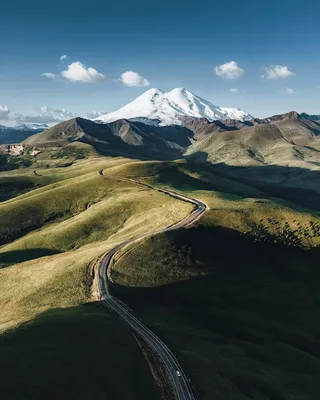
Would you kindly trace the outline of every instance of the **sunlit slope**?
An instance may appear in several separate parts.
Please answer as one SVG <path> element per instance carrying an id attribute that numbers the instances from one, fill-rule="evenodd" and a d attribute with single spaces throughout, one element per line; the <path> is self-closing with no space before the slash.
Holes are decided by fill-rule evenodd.
<path id="1" fill-rule="evenodd" d="M 187 150 L 185 155 L 191 159 L 199 162 L 224 163 L 230 165 L 268 165 L 273 164 L 287 166 L 314 168 L 320 160 L 319 156 L 320 152 L 320 141 L 318 136 L 320 131 L 319 125 L 311 126 L 305 126 L 302 122 L 297 119 L 288 119 L 263 125 L 258 125 L 242 129 L 238 131 L 232 131 L 220 132 L 210 135 L 190 146 Z"/>
<path id="2" fill-rule="evenodd" d="M 316 400 L 319 396 L 318 375 L 320 371 L 318 330 L 319 274 L 320 219 L 318 214 L 294 204 L 275 199 L 249 195 L 238 195 L 200 188 L 203 176 L 192 173 L 198 184 L 187 189 L 187 193 L 207 203 L 209 209 L 195 227 L 161 234 L 127 247 L 117 256 L 111 272 L 115 293 L 128 303 L 133 310 L 145 320 L 152 329 L 176 351 L 191 377 L 198 398 L 212 398 L 220 400 L 238 400 L 271 398 Z M 177 183 L 171 170 L 172 187 L 176 187 Z M 166 185 L 170 187 L 168 175 Z M 157 179 L 153 176 L 145 179 Z"/>
<path id="3" fill-rule="evenodd" d="M 1 276 L 2 310 L 1 317 L 4 324 L 14 325 L 22 319 L 26 319 L 47 308 L 59 306 L 71 306 L 87 300 L 89 284 L 84 282 L 87 275 L 89 263 L 113 245 L 127 238 L 177 222 L 190 212 L 191 205 L 178 201 L 156 191 L 141 188 L 133 184 L 104 179 L 95 172 L 58 183 L 56 188 L 51 185 L 37 190 L 41 192 L 32 195 L 32 192 L 2 204 L 2 227 L 6 227 L 19 238 L 11 243 L 2 246 L 0 250 L 0 258 L 3 268 L 0 272 Z M 23 217 L 28 209 L 29 233 L 24 233 L 26 221 Z M 29 259 L 32 260 L 21 264 L 13 263 Z M 34 260 L 47 254 L 51 256 Z M 41 222 L 41 226 L 36 225 L 33 221 Z"/>
<path id="4" fill-rule="evenodd" d="M 263 243 L 270 254 L 274 253 L 274 258 L 282 248 L 287 249 L 288 256 L 298 248 L 305 249 L 301 254 L 302 261 L 306 251 L 320 245 L 320 217 L 310 212 L 295 210 L 284 204 L 278 203 L 265 199 L 243 198 L 231 194 L 200 190 L 189 194 L 205 202 L 209 208 L 197 225 L 201 231 L 210 233 L 210 229 L 220 230 L 229 230 L 239 237 L 240 242 L 245 237 L 253 247 L 251 251 L 259 244 Z M 216 251 L 215 243 L 206 242 L 204 235 L 201 241 L 205 244 L 197 250 L 197 257 L 192 252 L 193 244 L 197 242 L 198 229 L 191 229 L 181 235 L 188 241 L 179 240 L 179 234 L 166 234 L 157 236 L 129 246 L 116 256 L 112 269 L 111 275 L 113 282 L 126 286 L 153 287 L 209 274 L 211 270 L 201 261 L 204 254 L 212 254 L 212 267 L 214 268 L 214 255 Z"/>
<path id="5" fill-rule="evenodd" d="M 84 399 L 93 396 L 97 399 L 105 398 L 106 384 L 110 398 L 122 400 L 160 398 L 160 393 L 139 347 L 127 330 L 105 310 L 94 304 L 95 294 L 91 293 L 92 277 L 91 262 L 120 242 L 136 235 L 164 227 L 185 217 L 192 207 L 152 190 L 142 190 L 136 185 L 107 180 L 97 174 L 99 170 L 128 162 L 124 159 L 102 159 L 82 160 L 67 168 L 38 170 L 36 175 L 31 171 L 20 171 L 21 177 L 42 179 L 43 186 L 16 197 L 0 204 L 2 241 L 7 242 L 9 233 L 17 239 L 2 245 L 0 249 L 0 311 L 0 340 L 1 354 L 0 358 L 2 395 L 9 400 L 42 398 L 51 399 L 73 397 Z M 20 179 L 18 171 L 8 174 L 8 179 Z M 126 375 L 126 385 L 121 384 Z"/>

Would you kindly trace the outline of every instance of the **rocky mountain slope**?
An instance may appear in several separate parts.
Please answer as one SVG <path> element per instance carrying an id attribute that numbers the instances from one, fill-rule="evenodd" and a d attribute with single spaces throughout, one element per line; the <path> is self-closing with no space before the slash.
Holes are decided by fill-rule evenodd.
<path id="1" fill-rule="evenodd" d="M 135 122 L 122 119 L 108 124 L 98 124 L 92 121 L 80 118 L 76 118 L 59 124 L 39 134 L 31 136 L 22 143 L 25 145 L 38 147 L 59 146 L 64 146 L 76 141 L 86 142 L 92 144 L 98 149 L 105 147 L 116 152 L 133 153 L 138 156 L 140 155 L 159 158 L 173 158 L 182 155 L 184 149 L 192 144 L 193 133 L 187 128 L 180 126 L 160 127 L 147 125 L 137 121 Z"/>
<path id="2" fill-rule="evenodd" d="M 269 165 L 273 164 L 291 166 L 300 166 L 314 169 L 320 167 L 320 121 L 312 120 L 295 112 L 291 112 L 287 114 L 279 115 L 264 119 L 253 119 L 249 121 L 242 121 L 230 119 L 210 121 L 204 118 L 185 117 L 181 119 L 181 125 L 161 126 L 150 125 L 137 121 L 119 120 L 110 123 L 102 124 L 80 118 L 76 118 L 59 124 L 41 133 L 31 136 L 23 142 L 24 145 L 36 147 L 64 146 L 76 141 L 86 142 L 94 146 L 96 150 L 107 149 L 108 154 L 118 154 L 122 153 L 158 159 L 171 159 L 184 157 L 195 162 L 223 163 L 229 165 Z"/>
<path id="3" fill-rule="evenodd" d="M 272 117 L 265 120 L 255 120 L 251 122 L 252 126 L 247 126 L 240 129 L 236 126 L 218 127 L 214 124 L 203 123 L 200 127 L 193 121 L 194 131 L 200 136 L 200 140 L 195 143 L 187 149 L 185 155 L 195 161 L 208 161 L 212 163 L 223 163 L 231 165 L 264 165 L 273 164 L 282 165 L 315 167 L 320 166 L 320 122 L 300 118 L 299 114 L 295 113 L 289 113 L 284 115 Z"/>

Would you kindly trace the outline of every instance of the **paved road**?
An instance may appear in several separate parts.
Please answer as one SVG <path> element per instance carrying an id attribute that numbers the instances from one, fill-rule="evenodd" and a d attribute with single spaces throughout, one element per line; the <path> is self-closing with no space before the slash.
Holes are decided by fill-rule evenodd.
<path id="1" fill-rule="evenodd" d="M 187 217 L 181 221 L 167 228 L 155 231 L 151 233 L 142 234 L 132 239 L 129 239 L 121 243 L 109 251 L 102 259 L 97 269 L 99 294 L 103 304 L 117 313 L 132 330 L 137 335 L 144 340 L 163 362 L 172 383 L 172 387 L 178 400 L 196 400 L 193 394 L 188 380 L 179 363 L 173 354 L 165 344 L 148 328 L 126 308 L 110 293 L 108 285 L 108 268 L 113 257 L 120 249 L 129 244 L 148 236 L 154 235 L 161 232 L 165 232 L 188 226 L 197 220 L 206 211 L 206 205 L 199 200 L 185 196 L 170 190 L 156 188 L 144 183 L 130 179 L 104 175 L 102 170 L 98 173 L 107 179 L 130 182 L 142 186 L 164 193 L 170 196 L 189 203 L 192 203 L 195 207 L 194 211 Z"/>

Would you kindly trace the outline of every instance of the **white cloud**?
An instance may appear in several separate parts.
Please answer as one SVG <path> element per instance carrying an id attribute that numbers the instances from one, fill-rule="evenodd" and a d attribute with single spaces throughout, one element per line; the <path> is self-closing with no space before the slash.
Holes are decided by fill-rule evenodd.
<path id="1" fill-rule="evenodd" d="M 0 120 L 8 120 L 10 117 L 10 109 L 6 106 L 0 105 Z"/>
<path id="2" fill-rule="evenodd" d="M 237 93 L 240 91 L 236 88 L 231 88 L 230 91 L 232 93 Z"/>
<path id="3" fill-rule="evenodd" d="M 94 111 L 86 113 L 84 116 L 84 118 L 88 119 L 92 119 L 100 117 L 102 115 L 108 114 L 106 113 L 108 112 L 104 112 L 96 111 L 94 109 Z"/>
<path id="4" fill-rule="evenodd" d="M 239 78 L 244 75 L 244 70 L 238 66 L 238 65 L 235 61 L 231 61 L 221 65 L 219 65 L 215 67 L 215 71 L 216 75 L 224 78 L 231 79 L 235 79 Z"/>
<path id="5" fill-rule="evenodd" d="M 63 61 L 68 59 L 68 56 L 66 55 L 61 55 L 60 57 L 60 61 Z"/>
<path id="6" fill-rule="evenodd" d="M 43 73 L 40 75 L 51 79 L 55 79 L 56 77 L 56 75 L 52 73 L 49 72 Z"/>
<path id="7" fill-rule="evenodd" d="M 86 68 L 81 62 L 77 61 L 69 65 L 67 70 L 61 72 L 61 75 L 65 78 L 73 82 L 96 83 L 101 82 L 105 80 L 105 76 L 101 73 L 100 73 L 95 69 L 91 67 Z"/>
<path id="8" fill-rule="evenodd" d="M 289 94 L 293 94 L 296 92 L 291 88 L 286 88 L 286 93 Z"/>
<path id="9" fill-rule="evenodd" d="M 19 113 L 12 114 L 7 106 L 0 106 L 0 121 L 9 121 L 14 122 L 18 125 L 25 124 L 44 124 L 53 125 L 57 123 L 65 121 L 79 116 L 79 114 L 76 114 L 64 108 L 59 109 L 55 109 L 47 106 L 41 106 L 37 113 L 33 114 L 28 114 L 26 115 Z M 83 118 L 92 119 L 97 118 L 102 115 L 107 114 L 107 112 L 97 111 L 93 111 L 87 113 L 83 115 Z"/>
<path id="10" fill-rule="evenodd" d="M 75 114 L 63 108 L 61 109 L 53 109 L 46 106 L 42 106 L 39 111 L 39 114 L 33 115 L 28 115 L 16 114 L 15 117 L 17 124 L 28 123 L 34 123 L 47 124 L 61 122 L 76 117 Z"/>
<path id="11" fill-rule="evenodd" d="M 143 77 L 136 72 L 132 71 L 125 71 L 120 77 L 120 81 L 122 81 L 122 83 L 130 87 L 138 87 L 147 86 L 150 84 L 148 80 Z"/>
<path id="12" fill-rule="evenodd" d="M 296 75 L 294 72 L 289 70 L 288 66 L 276 65 L 272 65 L 265 68 L 267 79 L 283 79 L 291 77 Z M 260 77 L 264 78 L 264 74 Z"/>

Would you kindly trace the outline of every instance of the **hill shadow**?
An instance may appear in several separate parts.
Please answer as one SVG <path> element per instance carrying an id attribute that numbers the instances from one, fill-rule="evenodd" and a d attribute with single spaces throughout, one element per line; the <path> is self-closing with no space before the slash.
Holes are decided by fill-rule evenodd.
<path id="1" fill-rule="evenodd" d="M 181 324 L 191 319 L 193 327 L 207 330 L 222 335 L 225 341 L 229 338 L 257 343 L 267 340 L 272 336 L 274 340 L 281 339 L 303 350 L 320 356 L 319 341 L 305 334 L 303 330 L 313 329 L 316 335 L 317 324 L 310 316 L 312 312 L 315 317 L 318 311 L 320 272 L 318 266 L 320 247 L 307 250 L 278 243 L 256 242 L 253 237 L 242 235 L 232 229 L 220 227 L 198 226 L 194 228 L 168 232 L 164 235 L 173 242 L 177 250 L 183 246 L 189 246 L 194 268 L 200 268 L 207 274 L 155 288 L 131 287 L 111 285 L 112 292 L 139 312 L 140 308 L 154 310 L 155 314 L 160 310 L 176 311 L 179 316 Z M 184 268 L 183 262 L 174 268 Z M 292 326 L 292 331 L 288 330 L 286 326 Z M 159 259 L 158 263 L 168 261 Z M 242 318 L 243 324 L 238 323 Z M 300 330 L 295 327 L 304 327 Z"/>
<path id="2" fill-rule="evenodd" d="M 41 248 L 30 248 L 32 249 L 17 250 L 0 253 L 0 269 L 7 267 L 11 265 L 43 257 L 58 254 L 63 252 L 55 249 Z"/>
<path id="3" fill-rule="evenodd" d="M 167 149 L 163 153 L 151 150 L 147 150 L 141 146 L 141 148 L 137 148 L 137 146 L 122 143 L 118 145 L 110 144 L 93 143 L 89 141 L 79 140 L 81 142 L 85 143 L 90 144 L 99 155 L 111 157 L 115 157 L 120 156 L 131 159 L 145 161 L 143 160 L 170 161 L 180 158 L 182 155 L 182 151 L 173 150 L 171 151 Z"/>
<path id="4" fill-rule="evenodd" d="M 91 398 L 101 399 L 105 398 L 106 386 L 108 386 L 108 398 L 116 400 L 132 398 L 131 393 L 135 394 L 134 398 L 145 400 L 150 398 L 160 400 L 160 395 L 140 349 L 128 331 L 120 325 L 118 321 L 110 317 L 104 308 L 92 303 L 74 307 L 53 309 L 43 312 L 32 320 L 0 336 L 1 397 L 6 400 L 41 399 L 55 400 L 76 398 L 80 400 Z M 109 366 L 105 366 L 106 360 L 112 360 Z M 122 384 L 125 375 L 127 384 Z"/>
<path id="5" fill-rule="evenodd" d="M 197 152 L 190 156 L 183 157 L 187 160 L 189 168 L 195 171 L 203 170 L 227 179 L 231 182 L 244 184 L 261 192 L 261 196 L 280 199 L 305 207 L 318 211 L 320 210 L 320 170 L 311 170 L 306 168 L 298 167 L 275 165 L 249 166 L 234 166 L 223 163 L 213 163 L 207 160 L 207 153 L 201 152 Z"/>

